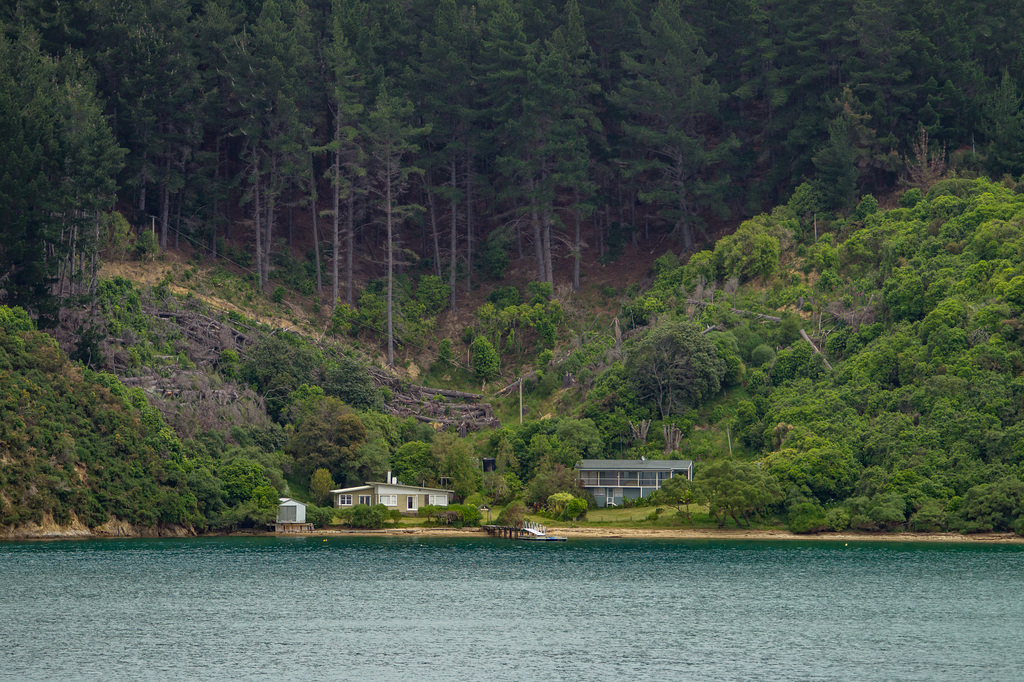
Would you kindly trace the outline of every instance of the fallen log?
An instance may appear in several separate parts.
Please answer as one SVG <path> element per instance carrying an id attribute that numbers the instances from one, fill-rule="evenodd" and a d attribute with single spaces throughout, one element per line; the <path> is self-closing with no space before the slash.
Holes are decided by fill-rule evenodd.
<path id="1" fill-rule="evenodd" d="M 446 397 L 456 398 L 468 400 L 479 400 L 484 397 L 480 394 L 475 394 L 456 391 L 424 387 L 420 386 L 410 386 L 410 390 L 417 390 L 422 393 L 429 395 L 440 395 Z"/>
<path id="2" fill-rule="evenodd" d="M 804 329 L 800 329 L 800 333 L 803 338 L 811 347 L 818 355 L 820 355 L 823 361 L 826 366 L 830 371 L 834 371 L 824 354 L 814 343 L 811 339 L 807 334 Z"/>
<path id="3" fill-rule="evenodd" d="M 777 316 L 773 316 L 765 314 L 753 312 L 732 308 L 731 311 L 735 314 L 741 315 L 743 316 L 748 315 L 752 315 L 757 317 L 763 319 L 775 322 L 781 322 L 782 318 Z"/>
<path id="4" fill-rule="evenodd" d="M 782 318 L 781 317 L 734 308 L 730 308 L 730 311 L 735 314 L 743 316 L 751 315 L 761 319 L 777 322 L 781 322 Z M 688 298 L 687 303 L 697 306 L 706 306 L 710 304 L 709 302 L 705 301 L 689 299 Z"/>

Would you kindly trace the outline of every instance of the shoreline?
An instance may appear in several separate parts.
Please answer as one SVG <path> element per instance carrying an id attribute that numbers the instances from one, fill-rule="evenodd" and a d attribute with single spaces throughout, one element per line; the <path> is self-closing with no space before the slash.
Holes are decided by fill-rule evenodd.
<path id="1" fill-rule="evenodd" d="M 676 540 L 727 540 L 790 541 L 813 540 L 822 541 L 972 543 L 995 544 L 1024 544 L 1024 537 L 1011 533 L 982 533 L 967 535 L 954 532 L 942 533 L 922 533 L 910 532 L 876 533 L 846 531 L 812 534 L 795 534 L 783 529 L 663 529 L 574 527 L 548 528 L 548 535 L 563 536 L 571 540 L 639 539 Z M 451 528 L 388 528 L 379 530 L 334 530 L 326 529 L 303 533 L 268 533 L 264 535 L 279 537 L 369 537 L 385 535 L 397 536 L 444 537 L 488 537 L 482 528 L 455 529 Z"/>
<path id="2" fill-rule="evenodd" d="M 784 529 L 735 529 L 701 528 L 657 529 L 603 527 L 555 527 L 548 529 L 548 535 L 565 537 L 570 540 L 601 540 L 618 539 L 641 540 L 746 540 L 761 541 L 910 542 L 935 543 L 1024 544 L 1024 538 L 1011 532 L 999 533 L 982 533 L 965 535 L 955 532 L 929 533 L 905 532 L 882 533 L 848 531 L 811 534 L 796 534 Z M 378 529 L 322 529 L 300 533 L 277 533 L 266 531 L 241 531 L 225 533 L 191 533 L 181 529 L 138 529 L 121 526 L 114 532 L 90 532 L 86 529 L 72 528 L 20 529 L 0 534 L 0 542 L 35 540 L 78 540 L 99 539 L 213 537 L 317 537 L 321 538 L 346 537 L 410 536 L 429 538 L 488 537 L 482 528 L 402 527 Z"/>

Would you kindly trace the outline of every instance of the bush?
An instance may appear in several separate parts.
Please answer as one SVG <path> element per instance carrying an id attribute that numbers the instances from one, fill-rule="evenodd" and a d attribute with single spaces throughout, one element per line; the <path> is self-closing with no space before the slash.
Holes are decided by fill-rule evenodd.
<path id="1" fill-rule="evenodd" d="M 355 528 L 378 529 L 383 528 L 387 520 L 390 520 L 390 510 L 384 505 L 379 504 L 371 506 L 362 504 L 358 504 L 353 507 L 347 512 L 345 520 L 347 525 Z"/>
<path id="2" fill-rule="evenodd" d="M 441 311 L 448 305 L 451 292 L 451 288 L 436 275 L 426 275 L 420 278 L 416 294 L 417 301 L 421 304 L 428 315 L 435 315 Z"/>
<path id="3" fill-rule="evenodd" d="M 427 505 L 418 509 L 417 516 L 427 518 L 430 522 L 444 525 L 451 525 L 456 527 L 471 526 L 479 526 L 482 515 L 477 506 L 466 504 L 455 504 L 446 506 Z"/>
<path id="4" fill-rule="evenodd" d="M 437 365 L 441 368 L 446 368 L 451 367 L 454 361 L 454 357 L 451 340 L 446 338 L 441 340 L 438 347 Z"/>
<path id="5" fill-rule="evenodd" d="M 505 308 L 519 305 L 521 301 L 520 293 L 515 286 L 503 286 L 496 288 L 488 294 L 487 301 L 493 304 L 497 310 L 501 310 Z"/>
<path id="6" fill-rule="evenodd" d="M 527 510 L 525 505 L 520 501 L 515 501 L 504 508 L 497 518 L 497 525 L 519 527 L 525 519 Z"/>
<path id="7" fill-rule="evenodd" d="M 312 523 L 316 527 L 329 526 L 335 515 L 335 510 L 329 507 L 320 507 L 310 504 L 306 510 L 306 519 L 308 523 Z"/>
<path id="8" fill-rule="evenodd" d="M 479 337 L 472 342 L 471 351 L 472 363 L 474 374 L 478 379 L 487 380 L 492 380 L 498 377 L 499 371 L 499 359 L 498 354 L 493 345 L 485 337 Z"/>
<path id="9" fill-rule="evenodd" d="M 582 519 L 587 513 L 589 506 L 586 500 L 579 498 L 575 498 L 566 505 L 560 520 L 571 520 L 573 521 Z"/>
<path id="10" fill-rule="evenodd" d="M 0 306 L 0 329 L 9 334 L 15 334 L 34 330 L 34 325 L 28 314 L 21 307 L 14 307 Z"/>
<path id="11" fill-rule="evenodd" d="M 758 367 L 770 362 L 775 358 L 775 352 L 770 346 L 762 343 L 754 348 L 751 352 L 751 366 Z"/>
<path id="12" fill-rule="evenodd" d="M 799 534 L 816 533 L 829 529 L 829 524 L 825 511 L 819 504 L 811 502 L 796 503 L 790 508 L 788 528 L 791 532 Z"/>

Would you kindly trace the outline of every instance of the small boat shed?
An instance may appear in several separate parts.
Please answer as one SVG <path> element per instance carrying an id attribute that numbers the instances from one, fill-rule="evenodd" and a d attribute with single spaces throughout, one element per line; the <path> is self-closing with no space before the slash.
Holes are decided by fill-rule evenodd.
<path id="1" fill-rule="evenodd" d="M 299 532 L 308 532 L 313 530 L 313 523 L 306 523 L 306 505 L 290 498 L 279 498 L 279 507 L 277 517 L 273 527 L 274 532 L 280 533 Z"/>

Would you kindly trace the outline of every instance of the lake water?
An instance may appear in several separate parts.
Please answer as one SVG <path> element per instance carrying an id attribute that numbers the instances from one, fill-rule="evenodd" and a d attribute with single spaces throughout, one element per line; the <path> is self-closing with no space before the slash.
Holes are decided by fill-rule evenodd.
<path id="1" fill-rule="evenodd" d="M 377 538 L 221 538 L 0 543 L 0 679 L 355 679 L 392 680 L 803 679 L 1024 680 L 1024 546 L 808 542 L 587 540 L 562 543 L 530 543 L 496 539 Z"/>

